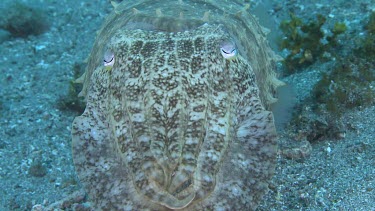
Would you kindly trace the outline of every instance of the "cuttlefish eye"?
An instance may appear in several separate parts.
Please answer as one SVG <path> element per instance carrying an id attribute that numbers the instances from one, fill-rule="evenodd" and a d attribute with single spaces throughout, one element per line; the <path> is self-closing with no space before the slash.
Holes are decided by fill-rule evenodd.
<path id="1" fill-rule="evenodd" d="M 106 69 L 108 70 L 112 69 L 112 68 L 114 64 L 115 59 L 114 58 L 114 53 L 112 51 L 108 50 L 106 50 L 104 54 L 104 56 L 103 63 Z"/>
<path id="2" fill-rule="evenodd" d="M 225 41 L 221 43 L 220 47 L 220 51 L 223 57 L 226 59 L 230 60 L 235 58 L 237 54 L 237 48 L 234 42 L 230 40 L 229 41 Z"/>

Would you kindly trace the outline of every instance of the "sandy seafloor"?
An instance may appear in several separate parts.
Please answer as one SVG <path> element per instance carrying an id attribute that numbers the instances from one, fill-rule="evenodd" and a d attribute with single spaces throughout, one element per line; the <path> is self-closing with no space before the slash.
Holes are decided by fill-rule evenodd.
<path id="1" fill-rule="evenodd" d="M 1 35 L 0 52 L 0 205 L 0 210 L 31 210 L 34 205 L 40 204 L 51 209 L 64 208 L 72 210 L 85 210 L 89 204 L 85 199 L 75 173 L 72 160 L 70 131 L 72 121 L 78 113 L 71 111 L 62 111 L 58 106 L 58 100 L 68 92 L 69 83 L 73 78 L 73 67 L 77 64 L 82 64 L 89 53 L 95 37 L 95 32 L 99 29 L 104 18 L 112 9 L 108 0 L 83 0 L 79 1 L 67 0 L 30 0 L 25 2 L 44 7 L 52 24 L 50 29 L 42 35 L 25 38 L 14 38 Z M 308 144 L 308 156 L 297 159 L 286 158 L 280 154 L 275 176 L 270 187 L 270 191 L 257 210 L 354 210 L 375 211 L 375 105 L 350 110 L 343 114 L 342 121 L 352 129 L 344 130 L 342 139 L 326 139 Z M 339 21 L 347 23 L 350 33 L 340 38 L 344 50 L 351 47 L 352 36 L 361 36 L 363 30 L 362 25 L 375 6 L 375 0 L 327 0 L 305 1 L 301 0 L 285 1 L 273 0 L 260 7 L 264 11 L 257 11 L 262 22 L 275 33 L 279 22 L 288 16 L 288 10 L 293 9 L 297 16 L 307 19 L 314 17 L 318 13 L 328 17 L 328 24 Z M 329 64 L 317 63 L 299 73 L 282 79 L 293 87 L 298 103 L 309 95 L 313 86 Z M 279 130 L 279 141 L 281 146 L 290 144 L 288 127 Z M 46 173 L 38 177 L 30 175 L 30 167 L 42 163 Z M 1 0 L 0 10 L 6 9 L 10 0 Z"/>

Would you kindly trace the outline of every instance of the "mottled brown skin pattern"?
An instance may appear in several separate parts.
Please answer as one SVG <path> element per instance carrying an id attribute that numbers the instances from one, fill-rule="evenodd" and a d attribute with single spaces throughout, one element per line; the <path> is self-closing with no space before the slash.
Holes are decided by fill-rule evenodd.
<path id="1" fill-rule="evenodd" d="M 87 99 L 86 111 L 74 120 L 72 129 L 74 161 L 78 175 L 89 196 L 95 210 L 254 210 L 261 201 L 275 168 L 276 148 L 276 135 L 272 113 L 266 109 L 275 101 L 273 94 L 276 87 L 282 84 L 273 76 L 274 58 L 265 40 L 263 32 L 252 16 L 243 10 L 244 6 L 233 1 L 231 6 L 219 1 L 192 1 L 188 4 L 178 1 L 134 1 L 123 3 L 115 8 L 115 12 L 109 16 L 99 33 L 90 57 L 84 80 L 84 87 L 81 94 Z M 220 52 L 220 43 L 229 40 L 235 40 L 240 54 L 233 60 L 224 59 Z M 103 55 L 106 50 L 113 52 L 116 61 L 109 71 L 102 65 Z M 209 18 L 201 19 L 206 11 L 211 11 Z M 161 8 L 160 12 L 155 12 L 155 8 Z"/>

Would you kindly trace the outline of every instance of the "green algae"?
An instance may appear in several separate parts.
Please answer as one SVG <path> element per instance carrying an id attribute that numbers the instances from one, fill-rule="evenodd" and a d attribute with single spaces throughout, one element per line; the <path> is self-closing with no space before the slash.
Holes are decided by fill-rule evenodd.
<path id="1" fill-rule="evenodd" d="M 368 21 L 364 27 L 365 31 L 366 29 L 366 34 L 365 38 L 361 40 L 360 45 L 354 52 L 361 57 L 365 58 L 369 60 L 374 60 L 375 58 L 375 12 L 372 12 L 369 17 Z"/>
<path id="2" fill-rule="evenodd" d="M 71 111 L 76 112 L 80 114 L 84 111 L 86 105 L 83 98 L 78 96 L 79 93 L 82 88 L 82 84 L 75 83 L 74 81 L 83 73 L 84 69 L 84 65 L 81 63 L 75 63 L 73 67 L 73 71 L 74 75 L 72 80 L 69 81 L 69 85 L 68 92 L 67 94 L 59 98 L 57 102 L 57 106 L 60 110 L 65 111 Z"/>
<path id="3" fill-rule="evenodd" d="M 337 36 L 345 32 L 347 28 L 344 23 L 336 23 L 328 35 L 323 32 L 322 27 L 326 22 L 326 18 L 321 15 L 316 15 L 316 20 L 305 22 L 300 18 L 290 13 L 290 20 L 285 20 L 280 24 L 280 28 L 284 35 L 284 36 L 279 45 L 280 49 L 285 49 L 289 50 L 289 53 L 283 62 L 286 69 L 286 74 L 288 75 L 296 72 L 312 64 L 318 60 L 324 59 L 324 55 L 326 52 L 333 53 L 333 49 L 338 46 Z"/>
<path id="4" fill-rule="evenodd" d="M 341 139 L 345 137 L 345 132 L 348 128 L 341 117 L 350 110 L 355 109 L 361 109 L 375 104 L 375 16 L 375 12 L 371 12 L 368 21 L 364 24 L 365 36 L 341 58 L 337 58 L 333 66 L 323 73 L 322 72 L 321 78 L 315 85 L 310 96 L 303 101 L 300 105 L 296 107 L 290 126 L 296 131 L 296 137 L 304 138 L 310 142 L 325 139 Z M 332 30 L 333 34 L 337 34 L 343 33 L 346 29 L 345 25 L 337 23 Z M 330 40 L 333 45 L 335 43 Z"/>
<path id="5" fill-rule="evenodd" d="M 38 163 L 33 163 L 30 167 L 28 171 L 28 174 L 35 177 L 43 177 L 47 174 L 47 170 L 42 163 L 36 162 Z"/>
<path id="6" fill-rule="evenodd" d="M 47 173 L 47 169 L 43 163 L 42 152 L 40 151 L 33 155 L 36 157 L 34 157 L 30 166 L 28 170 L 28 174 L 34 177 L 44 177 Z"/>
<path id="7" fill-rule="evenodd" d="M 353 57 L 351 58 L 345 58 L 345 60 L 340 61 L 332 71 L 323 75 L 321 79 L 315 86 L 313 92 L 317 105 L 324 106 L 325 109 L 333 114 L 341 116 L 344 111 L 348 109 L 352 109 L 356 107 L 361 107 L 370 105 L 374 103 L 375 95 L 375 90 L 373 81 L 375 80 L 375 76 L 372 62 Z"/>
<path id="8" fill-rule="evenodd" d="M 371 105 L 375 102 L 375 71 L 374 67 L 375 51 L 375 12 L 371 12 L 368 22 L 363 26 L 366 31 L 366 36 L 361 42 L 358 48 L 353 49 L 353 53 L 345 57 L 338 61 L 336 66 L 329 72 L 323 74 L 321 79 L 315 86 L 313 92 L 317 104 L 323 104 L 326 110 L 336 115 L 339 115 L 347 109 L 352 109 L 356 107 L 363 107 Z M 341 26 L 337 29 L 340 30 Z"/>

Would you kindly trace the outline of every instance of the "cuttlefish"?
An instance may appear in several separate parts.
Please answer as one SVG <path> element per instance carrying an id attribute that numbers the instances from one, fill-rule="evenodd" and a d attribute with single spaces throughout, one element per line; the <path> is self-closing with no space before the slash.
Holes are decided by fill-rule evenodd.
<path id="1" fill-rule="evenodd" d="M 275 69 L 276 56 L 271 50 L 265 37 L 265 31 L 248 10 L 249 6 L 238 0 L 224 1 L 139 0 L 114 3 L 114 10 L 106 19 L 98 34 L 88 61 L 86 72 L 79 81 L 83 82 L 83 89 L 80 95 L 85 97 L 87 104 L 83 114 L 75 118 L 72 128 L 73 159 L 78 176 L 95 210 L 252 210 L 256 209 L 267 189 L 275 168 L 277 148 L 274 121 L 270 106 L 277 101 L 274 90 L 284 84 L 276 78 Z"/>

